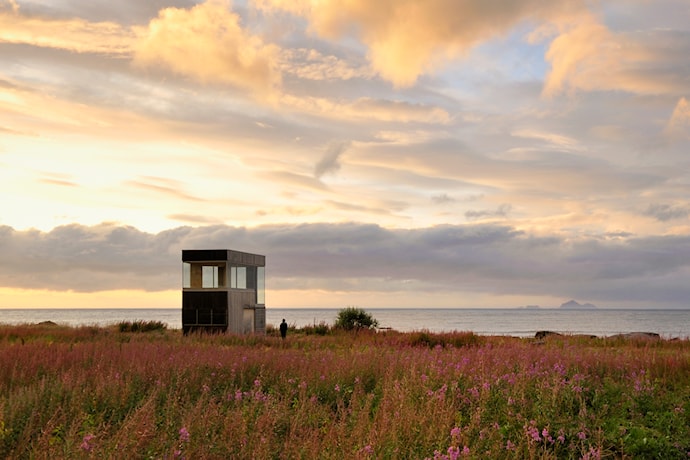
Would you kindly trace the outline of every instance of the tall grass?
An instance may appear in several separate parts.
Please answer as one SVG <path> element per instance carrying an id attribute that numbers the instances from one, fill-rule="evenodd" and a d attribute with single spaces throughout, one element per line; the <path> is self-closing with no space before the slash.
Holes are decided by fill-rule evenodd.
<path id="1" fill-rule="evenodd" d="M 564 337 L 537 345 L 533 340 L 476 336 L 470 333 L 451 334 L 376 332 L 313 334 L 293 330 L 285 341 L 273 336 L 191 335 L 185 337 L 178 331 L 159 331 L 154 334 L 120 333 L 115 329 L 22 326 L 0 326 L 0 458 L 394 458 L 686 458 L 690 453 L 690 343 L 686 340 L 658 342 L 586 340 Z"/>

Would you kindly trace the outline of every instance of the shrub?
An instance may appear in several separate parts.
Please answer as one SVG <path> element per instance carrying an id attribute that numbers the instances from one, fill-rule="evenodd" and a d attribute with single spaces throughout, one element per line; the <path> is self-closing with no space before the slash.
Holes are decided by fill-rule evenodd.
<path id="1" fill-rule="evenodd" d="M 322 321 L 317 324 L 309 325 L 302 327 L 301 330 L 305 335 L 319 335 L 323 336 L 329 333 L 330 327 L 326 322 Z"/>
<path id="2" fill-rule="evenodd" d="M 121 332 L 138 332 L 161 331 L 167 329 L 167 324 L 163 322 L 151 320 L 151 321 L 136 320 L 134 321 L 122 321 L 117 324 L 118 330 Z"/>
<path id="3" fill-rule="evenodd" d="M 362 309 L 357 307 L 347 307 L 339 311 L 334 327 L 346 330 L 374 329 L 378 326 L 378 322 L 373 316 Z"/>

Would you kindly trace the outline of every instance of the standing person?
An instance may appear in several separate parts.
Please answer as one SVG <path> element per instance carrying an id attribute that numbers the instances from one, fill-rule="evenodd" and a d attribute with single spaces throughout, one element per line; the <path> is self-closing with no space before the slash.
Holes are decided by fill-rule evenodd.
<path id="1" fill-rule="evenodd" d="M 286 337 L 288 326 L 285 320 L 286 319 L 283 319 L 279 327 L 282 340 L 283 339 L 287 338 Z"/>

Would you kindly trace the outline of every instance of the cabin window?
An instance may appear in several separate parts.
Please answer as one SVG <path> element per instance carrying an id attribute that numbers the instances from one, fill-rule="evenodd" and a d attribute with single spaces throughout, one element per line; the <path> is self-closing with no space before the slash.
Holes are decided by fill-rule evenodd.
<path id="1" fill-rule="evenodd" d="M 190 288 L 191 286 L 191 264 L 184 261 L 183 266 L 183 274 L 182 272 L 183 280 L 183 288 Z"/>
<path id="2" fill-rule="evenodd" d="M 218 288 L 218 266 L 202 266 L 202 288 Z"/>
<path id="3" fill-rule="evenodd" d="M 247 267 L 231 267 L 230 272 L 230 287 L 238 289 L 247 289 Z"/>
<path id="4" fill-rule="evenodd" d="M 265 304 L 265 267 L 257 267 L 257 276 L 256 285 L 257 301 L 256 299 L 257 304 L 261 305 Z"/>
<path id="5" fill-rule="evenodd" d="M 209 289 L 224 287 L 227 285 L 226 272 L 227 274 L 225 263 L 204 264 L 200 263 L 192 263 L 184 262 L 182 275 L 183 279 L 183 288 L 200 289 L 198 288 Z"/>

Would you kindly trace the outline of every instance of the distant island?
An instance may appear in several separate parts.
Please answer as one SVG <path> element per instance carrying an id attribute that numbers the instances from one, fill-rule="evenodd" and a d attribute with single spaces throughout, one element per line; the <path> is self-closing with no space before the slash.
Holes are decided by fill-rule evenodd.
<path id="1" fill-rule="evenodd" d="M 569 301 L 564 303 L 560 305 L 560 308 L 565 309 L 595 309 L 598 308 L 594 305 L 590 303 L 581 304 L 575 301 L 575 300 L 571 300 Z"/>

